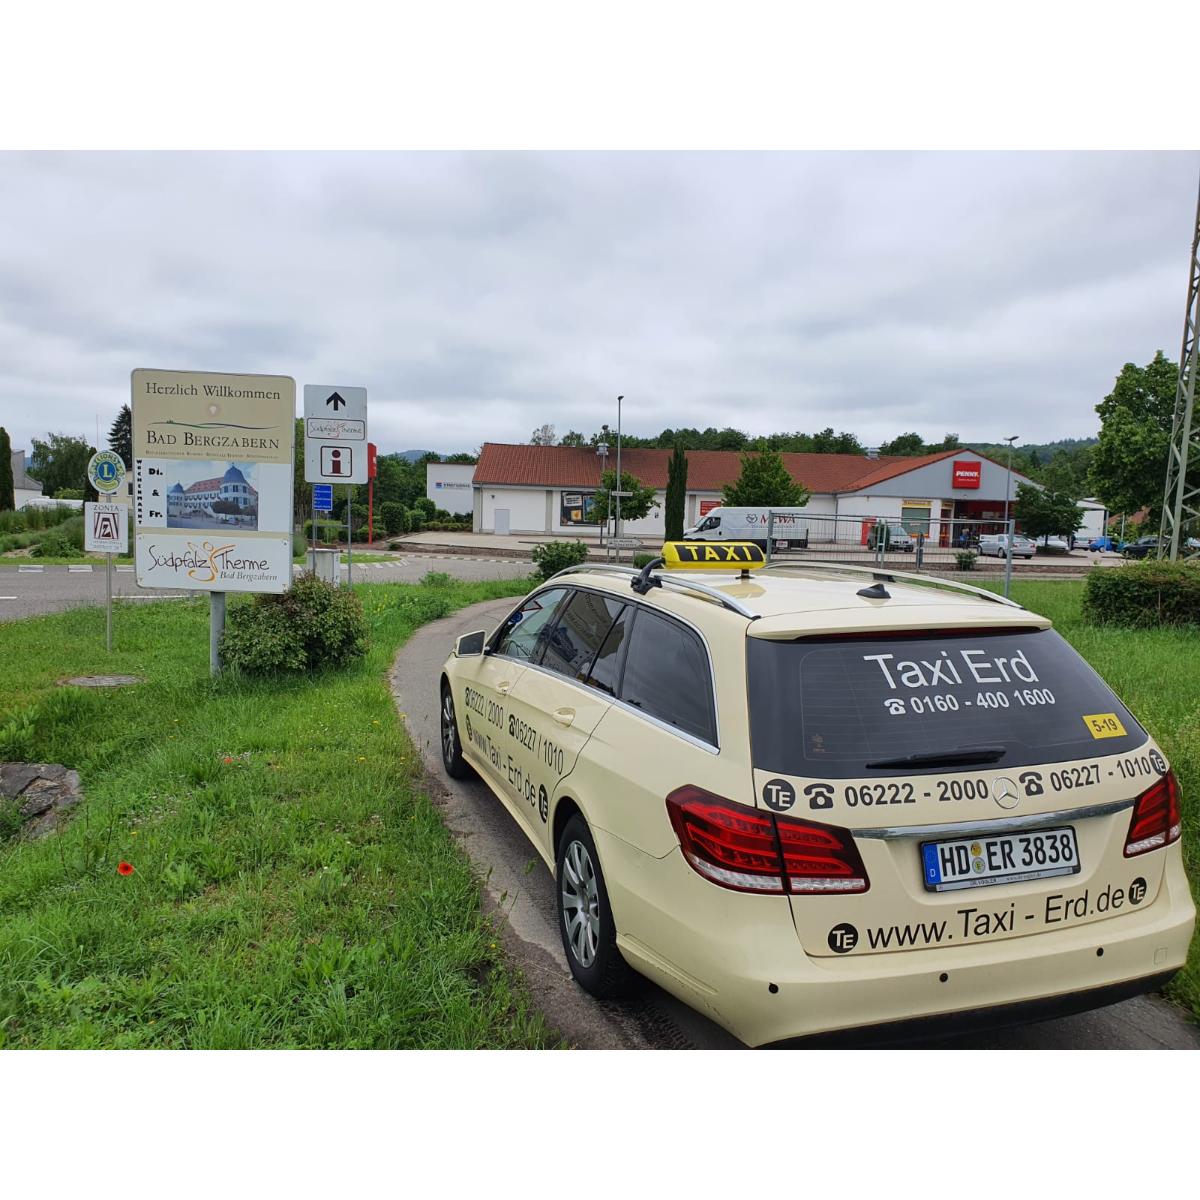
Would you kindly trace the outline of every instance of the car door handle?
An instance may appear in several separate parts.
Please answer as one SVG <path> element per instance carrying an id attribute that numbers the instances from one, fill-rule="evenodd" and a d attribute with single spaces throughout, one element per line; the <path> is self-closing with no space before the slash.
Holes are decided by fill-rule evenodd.
<path id="1" fill-rule="evenodd" d="M 497 692 L 502 695 L 507 695 L 512 685 L 508 680 L 497 684 Z"/>
<path id="2" fill-rule="evenodd" d="M 573 708 L 559 708 L 554 711 L 552 715 L 554 720 L 565 727 L 569 727 L 575 719 L 576 713 Z"/>

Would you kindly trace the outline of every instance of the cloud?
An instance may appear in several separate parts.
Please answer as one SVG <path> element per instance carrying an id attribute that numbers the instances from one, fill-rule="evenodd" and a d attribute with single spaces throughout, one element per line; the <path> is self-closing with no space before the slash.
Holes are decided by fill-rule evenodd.
<path id="1" fill-rule="evenodd" d="M 615 394 L 624 392 L 626 428 L 649 435 L 669 425 L 736 425 L 754 433 L 836 426 L 876 443 L 906 429 L 986 441 L 1018 430 L 1026 441 L 1094 433 L 1094 407 L 1122 365 L 1178 346 L 1197 163 L 1193 154 L 1121 154 L 428 154 L 4 154 L 0 207 L 0 416 L 18 448 L 51 429 L 104 436 L 137 366 L 286 373 L 303 382 L 362 384 L 370 389 L 372 435 L 382 448 L 472 449 L 485 440 L 523 440 L 542 422 L 589 432 L 615 417 Z"/>

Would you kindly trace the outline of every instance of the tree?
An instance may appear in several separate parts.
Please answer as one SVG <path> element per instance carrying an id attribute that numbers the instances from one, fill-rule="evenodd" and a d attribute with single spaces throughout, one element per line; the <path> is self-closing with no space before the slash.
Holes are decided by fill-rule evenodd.
<path id="1" fill-rule="evenodd" d="M 304 419 L 296 418 L 294 422 L 295 430 L 293 488 L 293 528 L 304 529 L 304 522 L 310 518 L 312 496 L 311 487 L 305 479 Z M 327 518 L 331 514 L 321 513 L 316 515 L 318 519 Z"/>
<path id="2" fill-rule="evenodd" d="M 918 433 L 910 432 L 898 436 L 890 442 L 883 443 L 880 447 L 880 453 L 886 455 L 900 455 L 904 456 L 919 455 L 924 452 L 924 440 Z"/>
<path id="3" fill-rule="evenodd" d="M 655 502 L 657 494 L 654 488 L 645 486 L 631 473 L 622 470 L 620 491 L 630 494 L 620 497 L 620 513 L 622 520 L 636 520 L 646 516 Z M 592 517 L 595 522 L 603 524 L 611 514 L 616 515 L 616 499 L 610 495 L 617 487 L 615 470 L 602 472 L 599 490 L 595 493 Z"/>
<path id="4" fill-rule="evenodd" d="M 583 434 L 577 431 L 571 430 L 559 440 L 560 446 L 577 447 L 582 447 L 587 444 Z"/>
<path id="5" fill-rule="evenodd" d="M 677 443 L 668 464 L 668 480 L 665 501 L 665 538 L 669 541 L 683 539 L 688 466 L 685 452 L 682 443 Z"/>
<path id="6" fill-rule="evenodd" d="M 778 452 L 768 450 L 754 454 L 742 453 L 740 475 L 736 482 L 723 488 L 723 504 L 727 506 L 778 507 L 805 505 L 810 497 L 810 491 L 792 478 Z"/>
<path id="7" fill-rule="evenodd" d="M 453 464 L 472 465 L 478 463 L 478 454 L 473 454 L 465 452 L 457 452 L 444 458 L 443 461 L 448 464 Z"/>
<path id="8" fill-rule="evenodd" d="M 545 424 L 533 430 L 530 441 L 530 445 L 548 446 L 552 446 L 556 444 L 555 426 L 551 424 Z"/>
<path id="9" fill-rule="evenodd" d="M 28 473 L 42 484 L 45 494 L 52 496 L 65 489 L 88 490 L 87 465 L 95 450 L 84 438 L 53 433 L 48 435 L 47 441 L 32 439 L 33 449 Z"/>
<path id="10" fill-rule="evenodd" d="M 1084 515 L 1075 498 L 1063 492 L 1056 492 L 1029 484 L 1019 483 L 1017 489 L 1014 513 L 1025 534 L 1032 538 L 1047 538 L 1052 535 L 1066 537 L 1076 532 L 1083 523 Z"/>
<path id="11" fill-rule="evenodd" d="M 0 427 L 0 512 L 15 509 L 15 494 L 10 435 L 4 427 Z"/>
<path id="12" fill-rule="evenodd" d="M 123 404 L 110 429 L 108 436 L 108 444 L 110 449 L 121 457 L 126 469 L 132 469 L 133 464 L 132 447 L 132 428 L 131 409 L 128 404 Z"/>
<path id="13" fill-rule="evenodd" d="M 1092 491 L 1113 511 L 1131 513 L 1148 506 L 1156 524 L 1161 508 L 1178 379 L 1178 368 L 1159 351 L 1145 368 L 1127 362 L 1116 378 L 1112 392 L 1095 407 L 1102 423 L 1099 441 L 1093 451 L 1089 477 Z"/>

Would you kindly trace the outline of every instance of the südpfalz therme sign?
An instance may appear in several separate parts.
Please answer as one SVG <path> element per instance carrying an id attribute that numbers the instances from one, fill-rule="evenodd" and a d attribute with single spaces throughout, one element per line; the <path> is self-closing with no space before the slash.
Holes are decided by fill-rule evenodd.
<path id="1" fill-rule="evenodd" d="M 291 585 L 291 538 L 295 427 L 295 382 L 289 377 L 140 369 L 132 372 L 135 553 L 137 583 L 141 587 L 190 589 L 208 591 L 283 592 Z"/>
<path id="2" fill-rule="evenodd" d="M 978 489 L 981 483 L 982 463 L 977 461 L 965 460 L 955 460 L 953 464 L 952 487 L 958 489 Z"/>

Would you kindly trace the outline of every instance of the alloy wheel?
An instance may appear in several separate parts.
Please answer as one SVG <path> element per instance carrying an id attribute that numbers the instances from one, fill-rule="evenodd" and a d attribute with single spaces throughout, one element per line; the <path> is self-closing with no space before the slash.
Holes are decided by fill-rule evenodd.
<path id="1" fill-rule="evenodd" d="M 590 967 L 596 958 L 600 927 L 599 898 L 595 868 L 587 848 L 581 841 L 572 840 L 564 856 L 561 886 L 561 900 L 568 943 L 574 956 L 582 967 Z"/>

